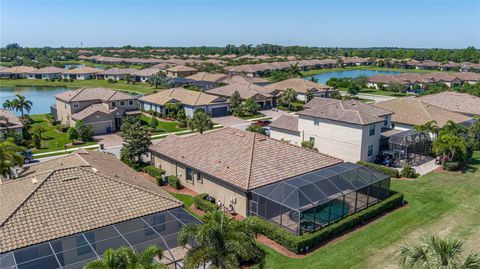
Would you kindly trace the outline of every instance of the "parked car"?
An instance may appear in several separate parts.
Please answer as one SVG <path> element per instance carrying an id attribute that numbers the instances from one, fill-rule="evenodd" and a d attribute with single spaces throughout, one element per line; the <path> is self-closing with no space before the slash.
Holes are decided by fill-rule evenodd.
<path id="1" fill-rule="evenodd" d="M 260 120 L 255 123 L 258 125 L 263 126 L 267 126 L 272 122 L 268 120 Z"/>
<path id="2" fill-rule="evenodd" d="M 26 151 L 22 151 L 19 153 L 23 156 L 24 160 L 24 163 L 27 164 L 33 161 L 34 159 L 33 155 L 32 150 L 24 150 Z"/>

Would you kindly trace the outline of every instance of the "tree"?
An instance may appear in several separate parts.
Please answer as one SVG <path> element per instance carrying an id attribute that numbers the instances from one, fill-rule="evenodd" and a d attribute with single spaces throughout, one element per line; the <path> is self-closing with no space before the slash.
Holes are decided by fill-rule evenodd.
<path id="1" fill-rule="evenodd" d="M 445 134 L 451 135 L 460 136 L 464 137 L 468 135 L 468 128 L 465 126 L 461 124 L 458 124 L 454 122 L 451 120 L 449 120 L 438 132 L 440 135 Z"/>
<path id="2" fill-rule="evenodd" d="M 33 146 L 37 149 L 41 149 L 41 138 L 39 134 L 37 133 L 33 133 L 32 136 L 32 140 Z"/>
<path id="3" fill-rule="evenodd" d="M 261 126 L 257 124 L 252 124 L 246 128 L 246 130 L 252 132 L 261 134 L 266 135 L 266 133 L 265 129 Z"/>
<path id="4" fill-rule="evenodd" d="M 303 141 L 302 140 L 301 145 L 304 148 L 313 149 L 314 147 L 314 142 L 312 141 Z"/>
<path id="5" fill-rule="evenodd" d="M 480 256 L 478 253 L 469 255 L 464 259 L 462 255 L 463 247 L 463 243 L 460 239 L 448 238 L 444 239 L 433 235 L 431 235 L 424 238 L 421 244 L 413 243 L 402 245 L 399 250 L 397 256 L 399 265 L 409 268 L 430 269 L 476 269 L 480 268 Z"/>
<path id="6" fill-rule="evenodd" d="M 306 95 L 306 102 L 307 102 L 311 101 L 314 97 L 313 91 L 309 90 L 307 90 Z"/>
<path id="7" fill-rule="evenodd" d="M 14 109 L 14 105 L 12 101 L 9 100 L 5 100 L 3 104 L 2 103 L 3 108 L 7 110 L 11 110 Z"/>
<path id="8" fill-rule="evenodd" d="M 472 139 L 479 139 L 480 141 L 480 121 L 478 121 L 472 125 L 469 129 L 469 134 Z"/>
<path id="9" fill-rule="evenodd" d="M 192 130 L 197 130 L 201 135 L 206 130 L 212 129 L 213 125 L 213 124 L 210 118 L 204 110 L 200 109 L 199 109 L 194 112 L 194 114 L 192 118 L 188 123 L 189 128 Z"/>
<path id="10" fill-rule="evenodd" d="M 233 112 L 234 111 L 242 104 L 241 97 L 238 91 L 236 90 L 235 90 L 229 100 L 230 108 Z"/>
<path id="11" fill-rule="evenodd" d="M 439 129 L 439 128 L 436 121 L 434 120 L 422 124 L 413 126 L 415 130 L 429 134 L 434 134 L 432 135 L 437 136 Z"/>
<path id="12" fill-rule="evenodd" d="M 24 114 L 24 110 L 28 111 L 27 112 L 27 113 L 31 110 L 31 106 L 34 104 L 30 101 L 25 99 L 25 97 L 21 95 L 17 94 L 16 93 L 16 97 L 12 102 L 12 106 L 16 111 L 20 111 L 23 118 Z"/>
<path id="13" fill-rule="evenodd" d="M 36 125 L 34 126 L 33 127 L 31 131 L 33 136 L 34 135 L 39 135 L 37 136 L 41 139 L 43 139 L 42 134 L 48 130 L 43 126 L 41 125 Z"/>
<path id="14" fill-rule="evenodd" d="M 339 91 L 334 91 L 330 94 L 330 98 L 340 100 L 344 99 L 342 97 L 342 96 Z"/>
<path id="15" fill-rule="evenodd" d="M 243 104 L 242 105 L 242 110 L 243 114 L 250 115 L 255 115 L 258 111 L 261 108 L 259 104 L 254 101 L 250 98 L 247 98 Z"/>
<path id="16" fill-rule="evenodd" d="M 178 238 L 179 242 L 183 247 L 187 244 L 189 239 L 194 240 L 197 244 L 185 254 L 184 264 L 186 269 L 192 269 L 199 268 L 206 263 L 211 263 L 213 268 L 231 269 L 240 268 L 241 263 L 249 261 L 258 262 L 263 260 L 264 254 L 255 243 L 255 234 L 252 225 L 249 220 L 243 221 L 237 221 L 227 216 L 222 212 L 218 210 L 214 210 L 206 213 L 203 219 L 204 224 L 189 224 L 181 229 Z"/>
<path id="17" fill-rule="evenodd" d="M 309 79 L 311 82 L 318 83 L 318 78 L 317 78 L 313 76 L 312 75 Z"/>
<path id="18" fill-rule="evenodd" d="M 83 142 L 92 141 L 93 139 L 93 127 L 90 125 L 85 125 L 83 121 L 80 120 L 75 123 L 75 128 L 78 134 L 78 136 Z"/>
<path id="19" fill-rule="evenodd" d="M 155 130 L 157 127 L 159 123 L 158 122 L 158 121 L 155 116 L 153 116 L 150 118 L 149 125 L 150 127 Z"/>
<path id="20" fill-rule="evenodd" d="M 359 93 L 361 90 L 362 89 L 358 86 L 359 85 L 354 84 L 350 85 L 347 89 L 347 92 L 351 95 L 355 95 Z"/>
<path id="21" fill-rule="evenodd" d="M 297 99 L 297 94 L 293 89 L 289 88 L 282 93 L 282 95 L 279 100 L 282 104 L 287 106 L 289 110 L 292 110 L 292 106 L 293 104 Z"/>
<path id="22" fill-rule="evenodd" d="M 450 161 L 455 161 L 458 155 L 463 155 L 467 153 L 467 146 L 466 142 L 464 138 L 449 134 L 441 134 L 433 143 L 433 150 L 435 154 L 440 155 L 447 156 Z"/>
<path id="23" fill-rule="evenodd" d="M 116 250 L 110 248 L 105 251 L 101 259 L 89 262 L 83 267 L 86 269 L 130 269 L 128 268 L 137 269 L 156 269 L 163 268 L 163 265 L 156 263 L 154 259 L 156 257 L 161 260 L 163 250 L 157 246 L 153 245 L 145 249 L 143 253 L 139 253 L 135 252 L 132 248 L 126 247 L 121 247 Z"/>
<path id="24" fill-rule="evenodd" d="M 68 138 L 72 141 L 72 145 L 76 139 L 77 140 L 79 136 L 77 130 L 74 128 L 70 127 L 67 132 Z"/>
<path id="25" fill-rule="evenodd" d="M 185 110 L 184 109 L 180 109 L 177 113 L 176 119 L 177 119 L 179 127 L 182 128 L 186 127 L 188 122 Z"/>
<path id="26" fill-rule="evenodd" d="M 398 93 L 403 92 L 405 91 L 405 87 L 402 84 L 398 83 L 387 83 L 386 87 L 385 87 L 387 91 Z"/>
<path id="27" fill-rule="evenodd" d="M 132 124 L 131 123 L 130 128 L 124 130 L 123 135 L 123 146 L 121 150 L 121 160 L 129 165 L 142 163 L 142 156 L 149 152 L 149 148 L 152 144 L 148 133 L 144 126 L 143 127 L 139 122 Z"/>
<path id="28" fill-rule="evenodd" d="M 7 138 L 6 140 L 0 143 L 0 177 L 11 177 L 11 168 L 12 168 L 18 165 L 21 166 L 23 165 L 23 157 L 20 152 L 26 149 L 16 145 L 13 138 Z"/>

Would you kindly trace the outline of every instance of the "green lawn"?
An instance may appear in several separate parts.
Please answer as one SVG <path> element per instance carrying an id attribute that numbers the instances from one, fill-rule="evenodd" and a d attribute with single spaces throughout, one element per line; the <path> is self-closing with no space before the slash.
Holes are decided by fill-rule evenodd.
<path id="1" fill-rule="evenodd" d="M 67 134 L 59 131 L 53 126 L 50 125 L 48 121 L 45 117 L 45 114 L 37 114 L 35 115 L 29 115 L 36 123 L 32 124 L 32 128 L 35 126 L 40 125 L 46 128 L 48 130 L 42 134 L 43 139 L 41 145 L 42 143 L 42 148 L 40 149 L 33 150 L 33 153 L 39 153 L 60 150 L 66 149 L 64 147 L 64 145 L 72 143 L 70 139 L 69 141 Z M 77 147 L 91 145 L 95 144 L 95 142 L 87 142 L 89 143 L 84 143 L 77 145 L 71 146 L 66 147 L 68 148 Z"/>
<path id="2" fill-rule="evenodd" d="M 257 113 L 253 115 L 240 116 L 238 117 L 244 120 L 248 120 L 258 118 L 267 117 L 263 114 L 258 112 Z"/>
<path id="3" fill-rule="evenodd" d="M 446 172 L 432 172 L 416 180 L 408 181 L 396 180 L 392 182 L 392 189 L 403 192 L 408 205 L 399 209 L 337 241 L 322 247 L 303 259 L 288 258 L 267 247 L 263 247 L 267 253 L 265 268 L 397 268 L 395 265 L 394 254 L 400 243 L 416 240 L 429 233 L 438 233 L 443 236 L 452 235 L 464 239 L 467 253 L 473 250 L 478 251 L 478 243 L 480 239 L 480 171 L 480 152 L 475 152 L 473 168 L 463 174 Z"/>
<path id="4" fill-rule="evenodd" d="M 157 131 L 155 134 L 167 133 L 181 131 L 188 129 L 186 128 L 181 128 L 177 127 L 178 123 L 179 122 L 171 121 L 158 121 L 158 125 L 156 131 Z M 142 114 L 141 119 L 145 124 L 148 124 L 150 121 L 151 117 Z"/>
<path id="5" fill-rule="evenodd" d="M 50 86 L 73 87 L 71 88 L 80 87 L 99 87 L 108 88 L 114 90 L 119 90 L 126 91 L 134 93 L 147 94 L 153 93 L 156 90 L 148 84 L 145 83 L 127 84 L 123 81 L 119 81 L 115 83 L 110 83 L 106 80 L 98 80 L 94 79 L 90 80 L 75 80 L 71 82 L 48 81 L 44 80 L 22 79 L 14 79 L 10 80 L 6 79 L 2 79 L 0 82 L 0 86 L 13 86 Z"/>
<path id="6" fill-rule="evenodd" d="M 201 219 L 201 216 L 192 211 L 190 208 L 194 203 L 194 197 L 189 195 L 183 194 L 179 194 L 170 192 L 171 196 L 172 195 L 179 200 L 184 203 L 184 209 L 186 210 L 191 214 L 195 216 L 199 219 Z"/>

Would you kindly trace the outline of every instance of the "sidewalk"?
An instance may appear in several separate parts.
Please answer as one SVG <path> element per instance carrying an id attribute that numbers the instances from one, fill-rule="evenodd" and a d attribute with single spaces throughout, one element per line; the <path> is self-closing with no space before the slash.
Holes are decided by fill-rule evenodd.
<path id="1" fill-rule="evenodd" d="M 100 146 L 97 144 L 93 145 L 92 145 L 81 147 L 71 148 L 64 150 L 51 151 L 47 152 L 33 154 L 34 157 L 38 157 L 55 154 L 67 153 L 75 151 L 79 149 L 90 149 L 97 148 Z"/>

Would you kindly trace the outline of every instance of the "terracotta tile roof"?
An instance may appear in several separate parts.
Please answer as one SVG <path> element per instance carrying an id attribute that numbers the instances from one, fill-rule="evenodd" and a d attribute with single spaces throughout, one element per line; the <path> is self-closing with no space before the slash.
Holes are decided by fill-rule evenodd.
<path id="1" fill-rule="evenodd" d="M 175 66 L 167 69 L 167 71 L 174 72 L 182 72 L 195 71 L 199 71 L 195 68 L 191 67 L 182 65 L 177 65 L 179 66 Z"/>
<path id="2" fill-rule="evenodd" d="M 298 175 L 342 162 L 341 160 L 310 150 L 299 147 L 256 133 L 230 128 L 224 128 L 210 132 L 186 137 L 170 136 L 151 147 L 152 154 L 159 154 L 175 160 L 245 191 L 283 180 Z"/>
<path id="3" fill-rule="evenodd" d="M 474 96 L 469 94 L 450 91 L 445 91 L 440 93 L 427 95 L 418 98 L 422 101 L 422 102 L 447 109 L 451 111 L 457 112 L 465 114 L 476 115 L 480 115 L 480 97 Z"/>
<path id="4" fill-rule="evenodd" d="M 148 77 L 156 74 L 162 71 L 160 70 L 162 69 L 154 68 L 148 68 L 140 70 L 132 73 L 133 76 L 143 76 Z"/>
<path id="5" fill-rule="evenodd" d="M 480 81 L 480 75 L 479 73 L 467 72 L 458 72 L 460 73 L 455 73 L 455 77 L 456 77 L 463 81 L 473 81 L 477 82 Z"/>
<path id="6" fill-rule="evenodd" d="M 267 98 L 274 96 L 270 94 L 271 90 L 265 87 L 254 84 L 248 83 L 250 84 L 242 83 L 232 83 L 227 85 L 211 89 L 205 92 L 212 94 L 218 95 L 220 96 L 231 97 L 235 91 L 239 92 L 241 98 L 244 99 L 251 98 L 256 95 L 259 94 Z"/>
<path id="7" fill-rule="evenodd" d="M 216 82 L 214 83 L 218 82 L 227 77 L 227 75 L 220 73 L 214 73 L 200 72 L 198 73 L 187 77 L 185 78 L 192 79 L 197 81 L 201 81 Z"/>
<path id="8" fill-rule="evenodd" d="M 127 167 L 123 168 L 129 170 L 128 174 L 123 175 L 121 171 L 111 172 L 119 168 L 111 162 L 120 163 L 113 157 L 108 157 L 103 161 L 105 153 L 94 153 L 93 161 L 102 161 L 102 169 L 90 167 L 63 167 L 0 184 L 1 213 L 0 228 L 0 253 L 89 230 L 181 206 L 181 203 L 157 187 L 137 183 L 148 180 Z M 82 158 L 92 153 L 88 153 L 77 157 Z"/>
<path id="9" fill-rule="evenodd" d="M 248 84 L 250 83 L 255 84 L 268 83 L 268 80 L 258 77 L 252 77 L 244 75 L 239 75 L 229 75 L 220 81 L 220 82 L 228 84 L 237 83 L 243 83 Z"/>
<path id="10" fill-rule="evenodd" d="M 62 73 L 68 70 L 61 68 L 60 68 L 53 66 L 49 66 L 51 67 L 46 67 L 31 71 L 30 73 L 33 74 L 57 74 Z"/>
<path id="11" fill-rule="evenodd" d="M 112 116 L 114 116 L 116 112 L 120 110 L 119 108 L 109 109 L 107 104 L 106 104 L 100 103 L 102 104 L 93 104 L 78 112 L 71 115 L 72 119 L 77 120 L 82 120 L 94 114 L 99 112 L 102 113 Z M 123 115 L 123 110 L 122 113 Z"/>
<path id="12" fill-rule="evenodd" d="M 272 122 L 269 126 L 269 127 L 287 130 L 289 131 L 298 132 L 298 116 L 294 115 L 282 115 L 277 119 L 273 121 Z"/>
<path id="13" fill-rule="evenodd" d="M 121 100 L 136 99 L 136 97 L 122 92 L 120 91 L 116 91 L 104 88 L 81 88 L 72 91 L 68 91 L 55 95 L 56 98 L 67 102 L 82 101 L 91 101 L 95 100 L 106 101 L 114 101 Z"/>
<path id="14" fill-rule="evenodd" d="M 185 89 L 180 87 L 181 88 L 176 88 L 165 90 L 152 94 L 141 97 L 140 100 L 156 104 L 163 105 L 173 101 L 177 101 L 183 104 L 192 106 L 209 105 L 211 104 L 226 103 L 226 100 L 220 97 L 206 93 L 198 91 L 193 91 Z"/>
<path id="15" fill-rule="evenodd" d="M 12 67 L 5 69 L 1 71 L 2 73 L 19 74 L 24 74 L 29 73 L 35 70 L 37 70 L 36 68 L 28 66 L 16 66 Z"/>
<path id="16" fill-rule="evenodd" d="M 295 92 L 305 94 L 309 91 L 313 90 L 314 91 L 322 92 L 325 91 L 329 91 L 333 89 L 333 87 L 332 87 L 307 80 L 300 78 L 293 78 L 271 84 L 267 86 L 265 86 L 273 90 L 277 90 L 284 91 L 290 88 L 294 90 Z"/>
<path id="17" fill-rule="evenodd" d="M 297 112 L 298 115 L 302 115 L 325 119 L 360 125 L 364 125 L 384 121 L 383 116 L 392 114 L 392 112 L 388 110 L 379 108 L 353 99 L 345 100 L 339 100 L 326 98 L 316 97 L 305 105 L 305 110 Z"/>
<path id="18" fill-rule="evenodd" d="M 97 73 L 97 75 L 121 75 L 130 74 L 135 72 L 139 70 L 132 68 L 120 69 L 122 68 L 111 68 Z"/>
<path id="19" fill-rule="evenodd" d="M 393 111 L 392 120 L 393 122 L 411 125 L 416 125 L 423 124 L 430 121 L 435 120 L 440 127 L 444 125 L 449 119 L 457 123 L 461 123 L 470 119 L 469 117 L 446 109 L 423 102 L 418 98 L 404 98 L 402 99 L 396 99 L 384 102 L 375 103 L 374 106 L 386 109 Z"/>
<path id="20" fill-rule="evenodd" d="M 22 122 L 19 119 L 13 112 L 8 110 L 0 109 L 0 129 L 11 128 L 22 128 L 23 126 Z M 2 119 L 3 116 L 6 119 Z M 5 125 L 9 124 L 8 125 L 8 126 Z"/>
<path id="21" fill-rule="evenodd" d="M 69 70 L 67 70 L 62 73 L 66 74 L 95 74 L 103 71 L 101 69 L 85 66 L 83 67 L 76 68 Z"/>

